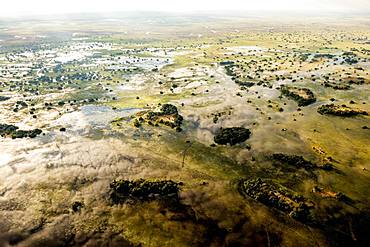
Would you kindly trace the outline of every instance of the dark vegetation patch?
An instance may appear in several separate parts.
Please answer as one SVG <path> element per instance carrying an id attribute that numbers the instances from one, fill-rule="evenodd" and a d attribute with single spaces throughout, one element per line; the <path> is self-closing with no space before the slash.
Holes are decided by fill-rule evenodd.
<path id="1" fill-rule="evenodd" d="M 347 83 L 351 85 L 362 85 L 366 83 L 369 83 L 369 80 L 364 78 L 365 77 L 358 77 L 350 76 L 348 77 L 341 80 L 343 80 Z"/>
<path id="2" fill-rule="evenodd" d="M 330 246 L 367 246 L 370 239 L 368 231 L 363 229 L 369 229 L 370 223 L 370 215 L 367 209 L 360 209 L 353 205 L 354 201 L 341 192 L 336 192 L 330 189 L 326 189 L 317 185 L 312 189 L 313 196 L 308 197 L 294 191 L 276 182 L 268 179 L 254 178 L 249 179 L 240 179 L 238 183 L 238 190 L 241 195 L 251 198 L 273 209 L 276 209 L 298 221 L 310 226 L 318 229 L 324 233 Z"/>
<path id="3" fill-rule="evenodd" d="M 134 126 L 136 127 L 140 127 L 143 122 L 147 122 L 147 124 L 156 126 L 163 125 L 168 126 L 172 128 L 175 128 L 178 132 L 182 131 L 181 126 L 183 121 L 183 117 L 179 114 L 176 106 L 169 104 L 163 104 L 159 112 L 155 111 L 151 111 L 147 112 L 144 116 L 140 116 L 140 112 L 138 115 L 138 119 L 137 117 L 134 121 Z"/>
<path id="4" fill-rule="evenodd" d="M 236 83 L 243 87 L 251 87 L 255 85 L 255 83 L 254 82 L 242 81 L 235 81 Z"/>
<path id="5" fill-rule="evenodd" d="M 358 57 L 355 53 L 351 52 L 344 52 L 342 55 L 344 62 L 343 60 L 342 64 L 347 64 L 351 65 L 356 64 L 359 62 L 359 58 Z"/>
<path id="6" fill-rule="evenodd" d="M 348 117 L 360 115 L 368 115 L 368 112 L 364 111 L 365 110 L 351 108 L 345 105 L 340 105 L 329 104 L 321 106 L 320 106 L 317 111 L 321 114 L 324 115 L 330 115 Z"/>
<path id="7" fill-rule="evenodd" d="M 19 128 L 17 126 L 5 124 L 0 124 L 0 136 L 5 137 L 10 137 L 14 139 L 19 138 L 25 138 L 27 137 L 34 138 L 42 133 L 42 130 L 38 129 L 30 130 L 19 130 Z"/>
<path id="8" fill-rule="evenodd" d="M 335 83 L 324 82 L 326 83 L 322 84 L 326 87 L 332 88 L 336 90 L 348 90 L 352 88 L 348 85 L 343 85 Z"/>
<path id="9" fill-rule="evenodd" d="M 221 112 L 218 112 L 210 114 L 213 116 L 213 122 L 215 125 L 222 116 L 231 115 L 231 111 L 228 112 L 228 113 L 225 111 Z"/>
<path id="10" fill-rule="evenodd" d="M 5 101 L 10 99 L 10 97 L 4 96 L 0 96 L 0 101 Z"/>
<path id="11" fill-rule="evenodd" d="M 220 65 L 224 66 L 227 75 L 231 77 L 231 78 L 234 82 L 242 87 L 242 88 L 251 87 L 255 85 L 255 83 L 250 81 L 246 81 L 243 79 L 241 77 L 236 71 L 235 68 L 240 66 L 231 61 L 223 61 L 225 62 L 221 62 Z"/>
<path id="12" fill-rule="evenodd" d="M 220 128 L 217 132 L 214 138 L 214 142 L 218 144 L 223 145 L 230 144 L 231 146 L 245 141 L 249 138 L 251 134 L 251 130 L 241 127 L 234 127 L 230 128 Z"/>
<path id="13" fill-rule="evenodd" d="M 28 104 L 26 102 L 22 101 L 20 101 L 20 100 L 16 102 L 15 107 L 13 111 L 17 112 L 16 111 L 24 109 L 28 107 Z"/>
<path id="14" fill-rule="evenodd" d="M 282 95 L 283 95 L 294 100 L 298 103 L 298 106 L 306 106 L 315 102 L 317 100 L 311 90 L 305 88 L 289 87 L 284 85 L 280 88 Z"/>
<path id="15" fill-rule="evenodd" d="M 326 54 L 320 53 L 322 54 L 316 54 L 315 53 L 314 58 L 321 58 L 332 59 L 336 56 L 332 54 Z"/>
<path id="16" fill-rule="evenodd" d="M 271 157 L 274 162 L 277 162 L 283 165 L 288 165 L 288 169 L 290 167 L 298 168 L 296 169 L 302 168 L 306 170 L 311 172 L 311 176 L 312 178 L 316 177 L 312 171 L 317 168 L 320 169 L 327 171 L 331 171 L 336 170 L 332 163 L 327 161 L 321 162 L 318 164 L 305 159 L 304 157 L 297 155 L 292 155 L 281 153 L 276 153 L 271 156 Z"/>
<path id="17" fill-rule="evenodd" d="M 73 201 L 72 208 L 73 212 L 78 212 L 84 207 L 84 203 L 79 201 L 75 201 L 74 203 Z"/>
<path id="18" fill-rule="evenodd" d="M 311 213 L 310 211 L 313 206 L 314 205 L 302 196 L 290 191 L 286 188 L 270 181 L 265 181 L 259 178 L 256 179 L 249 179 L 251 180 L 241 179 L 239 182 L 239 191 L 242 195 L 250 197 L 270 207 L 272 207 L 288 214 L 293 218 L 302 222 L 306 223 L 311 221 Z"/>
<path id="19" fill-rule="evenodd" d="M 303 168 L 307 170 L 309 170 L 317 167 L 317 165 L 307 160 L 301 156 L 295 155 L 291 155 L 280 153 L 275 153 L 272 155 L 272 159 L 275 161 L 279 161 L 278 162 L 299 168 Z"/>
<path id="20" fill-rule="evenodd" d="M 110 184 L 111 192 L 110 197 L 114 203 L 122 203 L 129 199 L 133 199 L 137 200 L 146 201 L 156 199 L 163 199 L 168 198 L 178 199 L 178 195 L 181 183 L 178 183 L 171 180 L 150 181 L 144 179 L 132 180 L 134 181 L 126 180 L 120 180 L 114 181 Z"/>
<path id="21" fill-rule="evenodd" d="M 359 77 L 353 76 L 349 76 L 347 77 L 338 79 L 337 81 L 324 81 L 322 85 L 326 87 L 332 88 L 336 90 L 347 90 L 351 89 L 353 85 L 362 85 L 370 82 L 368 81 L 370 80 L 363 78 L 365 77 L 357 76 Z M 325 79 L 329 79 L 328 75 Z"/>

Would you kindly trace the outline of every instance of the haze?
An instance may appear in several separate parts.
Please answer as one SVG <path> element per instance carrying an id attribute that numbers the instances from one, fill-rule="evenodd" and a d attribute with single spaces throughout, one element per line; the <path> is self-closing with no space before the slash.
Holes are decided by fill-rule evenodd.
<path id="1" fill-rule="evenodd" d="M 268 11 L 272 10 L 276 11 L 333 12 L 365 11 L 370 10 L 370 2 L 365 0 L 304 0 L 300 1 L 292 0 L 262 0 L 258 1 L 242 0 L 217 1 L 207 0 L 203 1 L 193 0 L 182 1 L 160 0 L 155 1 L 147 0 L 125 1 L 107 0 L 103 1 L 91 0 L 68 0 L 60 1 L 38 0 L 29 1 L 27 0 L 15 0 L 3 2 L 0 11 L 0 15 L 4 17 L 9 16 L 36 15 L 43 15 L 84 12 L 99 12 L 122 11 L 160 11 L 183 12 L 206 11 L 225 11 L 236 10 L 240 11 L 257 10 Z"/>

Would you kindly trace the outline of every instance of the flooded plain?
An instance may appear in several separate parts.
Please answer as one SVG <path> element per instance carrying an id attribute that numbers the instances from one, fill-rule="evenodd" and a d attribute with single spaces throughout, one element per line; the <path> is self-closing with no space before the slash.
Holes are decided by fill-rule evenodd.
<path id="1" fill-rule="evenodd" d="M 38 46 L 26 42 L 19 46 L 12 39 L 1 41 L 0 55 L 0 246 L 323 246 L 367 246 L 369 239 L 366 231 L 370 225 L 370 162 L 370 107 L 369 103 L 370 77 L 369 30 L 355 25 L 344 32 L 328 25 L 329 32 L 287 30 L 283 32 L 251 30 L 241 22 L 237 32 L 230 32 L 230 26 L 219 23 L 206 32 L 195 26 L 190 37 L 187 29 L 174 38 L 167 25 L 148 30 L 141 29 L 129 37 L 126 31 L 106 33 L 70 30 L 70 37 L 52 41 L 41 30 Z M 100 23 L 88 28 L 99 30 Z"/>

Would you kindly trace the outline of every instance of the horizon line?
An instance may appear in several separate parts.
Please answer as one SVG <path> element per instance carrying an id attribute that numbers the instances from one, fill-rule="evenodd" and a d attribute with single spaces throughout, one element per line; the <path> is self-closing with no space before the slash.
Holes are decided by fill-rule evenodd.
<path id="1" fill-rule="evenodd" d="M 212 14 L 223 15 L 225 16 L 239 14 L 250 14 L 255 13 L 260 15 L 265 13 L 266 14 L 289 14 L 293 15 L 300 14 L 298 15 L 304 14 L 305 16 L 330 15 L 336 14 L 347 15 L 361 15 L 370 14 L 370 10 L 354 10 L 350 11 L 338 10 L 299 10 L 301 9 L 293 10 L 270 10 L 257 9 L 255 10 L 177 10 L 130 10 L 108 11 L 86 11 L 76 12 L 52 13 L 22 13 L 7 15 L 0 15 L 0 19 L 19 19 L 26 18 L 49 17 L 60 17 L 80 15 L 87 15 L 96 14 L 100 15 L 119 14 L 137 14 L 141 13 L 162 14 L 176 15 L 178 14 L 189 15 L 204 14 L 202 15 Z"/>

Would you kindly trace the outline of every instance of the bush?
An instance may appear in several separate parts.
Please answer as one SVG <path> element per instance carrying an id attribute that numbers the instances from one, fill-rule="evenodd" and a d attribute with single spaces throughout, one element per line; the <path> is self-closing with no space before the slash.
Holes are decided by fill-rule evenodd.
<path id="1" fill-rule="evenodd" d="M 219 129 L 214 138 L 215 143 L 219 144 L 224 145 L 228 144 L 233 145 L 246 141 L 250 136 L 252 132 L 248 129 L 240 127 L 233 127 L 231 128 L 223 128 Z"/>

